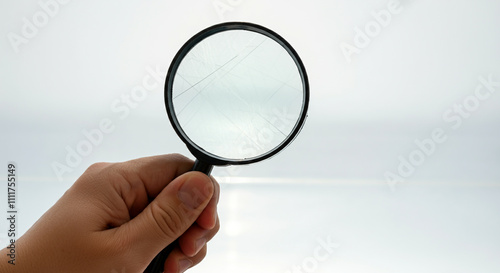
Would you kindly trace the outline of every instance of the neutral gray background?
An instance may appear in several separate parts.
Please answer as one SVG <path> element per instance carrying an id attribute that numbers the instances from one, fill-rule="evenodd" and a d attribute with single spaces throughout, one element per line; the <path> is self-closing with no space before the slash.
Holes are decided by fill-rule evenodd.
<path id="1" fill-rule="evenodd" d="M 306 65 L 311 83 L 311 104 L 306 126 L 292 145 L 272 159 L 250 166 L 216 169 L 214 173 L 223 185 L 220 211 L 222 226 L 220 234 L 209 246 L 210 252 L 204 264 L 192 272 L 286 272 L 296 265 L 310 264 L 318 238 L 332 237 L 340 245 L 336 251 L 315 267 L 301 268 L 306 272 L 500 272 L 500 222 L 498 218 L 500 207 L 500 87 L 474 107 L 460 125 L 445 119 L 443 115 L 459 117 L 449 112 L 457 105 L 473 99 L 481 78 L 500 82 L 500 16 L 500 2 L 492 0 L 470 1 L 436 1 L 424 0 L 402 1 L 388 23 L 348 60 L 340 47 L 346 44 L 354 45 L 358 30 L 376 24 L 375 16 L 395 1 L 265 1 L 261 0 L 177 1 L 69 1 L 37 28 L 37 33 L 18 46 L 11 44 L 13 34 L 23 38 L 22 27 L 45 11 L 38 1 L 2 1 L 0 5 L 0 110 L 0 162 L 16 161 L 19 171 L 19 226 L 22 234 L 48 209 L 89 165 L 98 161 L 121 161 L 144 156 L 175 152 L 190 155 L 170 126 L 164 110 L 163 86 L 167 68 L 180 46 L 201 29 L 225 21 L 247 21 L 263 25 L 281 34 L 295 47 Z M 400 160 L 418 152 L 416 141 L 431 138 L 434 129 L 441 129 L 447 138 L 406 177 L 391 188 L 384 176 L 388 171 L 398 175 Z M 69 167 L 66 161 L 68 150 L 74 150 L 87 139 L 83 131 L 94 131 L 104 120 L 114 131 L 104 134 L 80 161 Z M 0 186 L 0 209 L 5 212 L 6 186 Z M 53 164 L 65 164 L 71 171 L 58 176 Z M 0 242 L 6 244 L 5 221 L 0 221 Z M 145 78 L 150 90 L 144 93 L 137 91 Z M 129 106 L 121 100 L 132 95 L 136 97 Z"/>

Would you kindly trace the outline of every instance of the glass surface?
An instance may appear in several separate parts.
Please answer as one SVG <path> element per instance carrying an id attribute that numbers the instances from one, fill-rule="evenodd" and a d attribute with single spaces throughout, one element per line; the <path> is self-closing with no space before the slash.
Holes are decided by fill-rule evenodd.
<path id="1" fill-rule="evenodd" d="M 181 61 L 174 77 L 172 93 L 174 112 L 183 131 L 192 142 L 211 154 L 231 160 L 242 160 L 261 156 L 274 150 L 291 134 L 301 116 L 305 96 L 301 75 L 295 62 L 286 49 L 274 40 L 262 34 L 246 30 L 227 30 L 207 37 L 192 48 Z"/>

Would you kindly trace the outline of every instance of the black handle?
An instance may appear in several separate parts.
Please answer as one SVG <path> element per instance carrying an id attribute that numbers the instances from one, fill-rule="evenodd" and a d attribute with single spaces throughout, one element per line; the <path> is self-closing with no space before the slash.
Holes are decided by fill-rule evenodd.
<path id="1" fill-rule="evenodd" d="M 155 257 L 143 273 L 164 273 L 164 264 L 168 256 L 172 251 L 178 243 L 177 240 L 172 243 L 166 247 L 157 255 Z M 209 176 L 213 168 L 213 165 L 208 164 L 197 159 L 191 171 L 198 171 L 204 173 Z"/>
<path id="2" fill-rule="evenodd" d="M 213 165 L 206 163 L 197 159 L 194 164 L 192 171 L 198 171 L 203 173 L 209 176 L 213 168 Z"/>
<path id="3" fill-rule="evenodd" d="M 166 247 L 157 255 L 155 257 L 145 270 L 144 273 L 163 273 L 164 271 L 164 264 L 168 256 L 177 244 L 177 239 L 176 241 L 172 243 Z"/>

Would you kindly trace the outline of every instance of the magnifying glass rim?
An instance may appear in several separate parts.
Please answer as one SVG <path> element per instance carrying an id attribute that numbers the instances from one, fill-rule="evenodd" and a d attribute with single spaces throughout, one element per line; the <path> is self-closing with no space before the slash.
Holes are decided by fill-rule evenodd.
<path id="1" fill-rule="evenodd" d="M 271 157 L 275 155 L 291 143 L 295 138 L 302 128 L 307 115 L 309 100 L 309 86 L 307 74 L 304 66 L 298 54 L 286 40 L 273 31 L 262 26 L 256 24 L 245 22 L 226 22 L 209 27 L 199 32 L 186 42 L 180 49 L 175 56 L 169 68 L 166 79 L 165 88 L 165 104 L 168 117 L 175 131 L 191 152 L 197 159 L 212 165 L 238 165 L 254 163 Z M 244 30 L 256 32 L 272 39 L 283 47 L 289 54 L 298 68 L 301 78 L 303 86 L 304 98 L 299 120 L 296 123 L 291 133 L 278 145 L 271 150 L 263 154 L 254 157 L 242 159 L 235 159 L 225 158 L 211 153 L 205 150 L 192 141 L 183 130 L 176 116 L 172 98 L 173 84 L 176 72 L 184 57 L 200 42 L 211 35 L 228 30 Z"/>

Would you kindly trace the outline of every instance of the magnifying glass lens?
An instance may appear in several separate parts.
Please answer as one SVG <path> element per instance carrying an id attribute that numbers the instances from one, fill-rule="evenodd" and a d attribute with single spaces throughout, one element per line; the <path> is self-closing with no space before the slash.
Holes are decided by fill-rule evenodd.
<path id="1" fill-rule="evenodd" d="M 207 37 L 195 44 L 184 56 L 177 67 L 172 86 L 172 105 L 180 130 L 192 145 L 215 157 L 234 162 L 258 158 L 280 147 L 298 125 L 304 110 L 304 82 L 296 62 L 284 46 L 270 37 L 260 33 L 243 29 L 235 29 L 218 32 Z"/>

